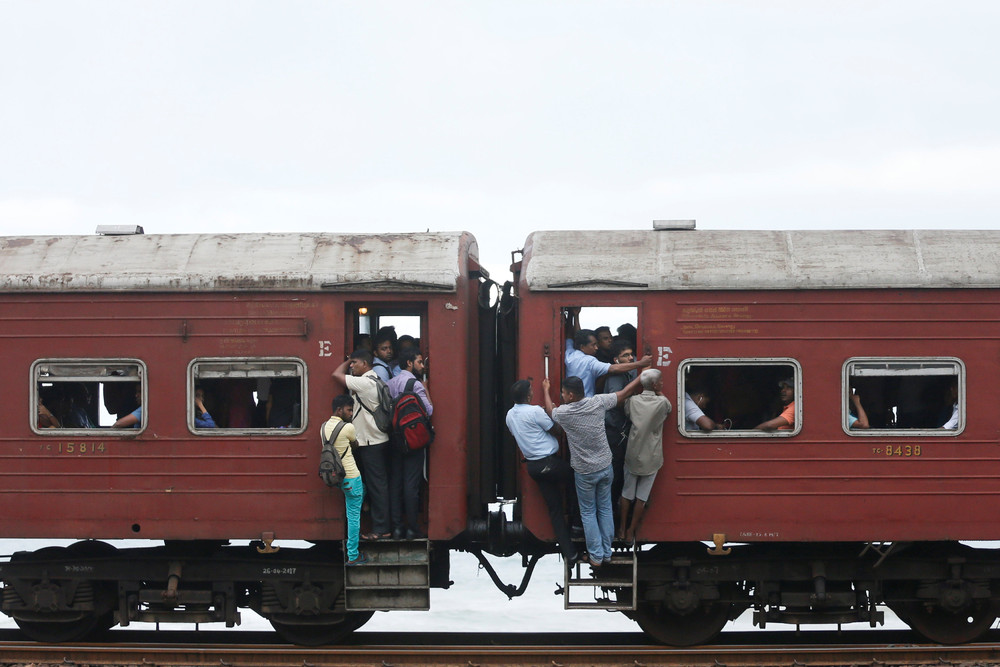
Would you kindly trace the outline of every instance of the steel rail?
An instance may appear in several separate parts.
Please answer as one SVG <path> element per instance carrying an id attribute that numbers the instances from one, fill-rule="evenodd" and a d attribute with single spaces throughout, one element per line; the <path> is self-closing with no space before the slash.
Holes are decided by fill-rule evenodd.
<path id="1" fill-rule="evenodd" d="M 743 645 L 676 648 L 649 645 L 633 646 L 580 645 L 552 646 L 535 645 L 513 646 L 488 646 L 368 645 L 310 648 L 282 645 L 117 644 L 49 645 L 4 641 L 0 646 L 0 664 L 65 665 L 144 665 L 170 667 L 332 667 L 346 665 L 408 666 L 413 665 L 457 666 L 502 665 L 534 666 L 605 665 L 712 667 L 771 667 L 873 665 L 877 667 L 911 665 L 950 666 L 996 664 L 1000 661 L 1000 643 L 989 643 L 952 647 L 916 644 L 904 645 L 874 645 L 836 644 L 805 646 L 775 645 Z"/>

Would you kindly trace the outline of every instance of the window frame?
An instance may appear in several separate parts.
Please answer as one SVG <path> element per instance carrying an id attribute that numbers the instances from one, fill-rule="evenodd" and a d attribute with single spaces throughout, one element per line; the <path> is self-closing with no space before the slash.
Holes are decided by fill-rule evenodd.
<path id="1" fill-rule="evenodd" d="M 682 360 L 678 365 L 677 376 L 677 419 L 676 426 L 679 434 L 690 442 L 705 439 L 726 437 L 731 438 L 788 438 L 799 434 L 802 428 L 803 408 L 803 373 L 801 363 L 790 357 L 694 357 Z M 751 429 L 704 431 L 689 431 L 685 428 L 686 418 L 686 399 L 685 380 L 688 368 L 694 366 L 792 366 L 795 384 L 795 426 L 790 430 L 760 431 Z"/>
<path id="2" fill-rule="evenodd" d="M 147 404 L 148 400 L 148 371 L 145 363 L 141 359 L 116 357 L 96 358 L 83 358 L 79 357 L 59 358 L 49 357 L 35 360 L 31 365 L 29 375 L 29 426 L 36 435 L 61 437 L 72 436 L 92 437 L 96 436 L 105 437 L 110 435 L 127 438 L 141 434 L 147 428 L 148 420 Z M 90 375 L 71 376 L 58 382 L 132 382 L 136 381 L 128 378 L 137 377 L 140 385 L 141 397 L 142 417 L 138 428 L 116 428 L 97 426 L 93 428 L 39 428 L 37 424 L 38 410 L 40 399 L 38 386 L 42 379 L 37 375 L 41 365 L 107 365 L 134 365 L 137 369 L 137 376 L 94 376 Z"/>
<path id="3" fill-rule="evenodd" d="M 949 356 L 934 357 L 888 356 L 875 356 L 871 357 L 852 357 L 846 360 L 842 367 L 841 416 L 841 427 L 847 435 L 855 437 L 954 437 L 960 435 L 966 427 L 967 410 L 966 401 L 966 367 L 961 358 Z M 852 377 L 851 371 L 856 363 L 883 364 L 942 364 L 949 363 L 954 365 L 958 372 L 954 374 L 958 381 L 959 422 L 955 429 L 929 428 L 888 428 L 850 429 L 847 416 L 850 408 L 850 384 Z M 928 373 L 928 376 L 942 374 Z"/>
<path id="4" fill-rule="evenodd" d="M 300 435 L 308 429 L 308 364 L 300 357 L 258 357 L 243 356 L 239 357 L 198 357 L 191 360 L 186 370 L 187 402 L 185 411 L 188 431 L 197 436 L 222 437 L 245 436 L 291 437 Z M 194 405 L 195 387 L 202 378 L 195 378 L 195 369 L 200 364 L 241 364 L 255 363 L 294 364 L 299 368 L 300 390 L 300 403 L 301 423 L 299 428 L 260 427 L 238 428 L 196 428 L 195 423 L 195 412 Z M 278 376 L 259 376 L 263 377 L 280 377 Z"/>

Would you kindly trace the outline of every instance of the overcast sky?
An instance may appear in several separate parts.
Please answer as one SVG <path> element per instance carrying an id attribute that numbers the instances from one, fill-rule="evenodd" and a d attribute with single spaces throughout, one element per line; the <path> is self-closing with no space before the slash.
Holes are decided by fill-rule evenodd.
<path id="1" fill-rule="evenodd" d="M 997 227 L 1000 210 L 1000 3 L 984 1 L 686 2 L 488 1 L 422 2 L 78 1 L 0 0 L 0 234 L 90 234 L 98 224 L 141 224 L 148 233 L 276 231 L 389 231 L 469 230 L 478 237 L 484 262 L 495 274 L 534 229 L 648 228 L 654 218 L 696 219 L 701 229 L 892 228 Z"/>

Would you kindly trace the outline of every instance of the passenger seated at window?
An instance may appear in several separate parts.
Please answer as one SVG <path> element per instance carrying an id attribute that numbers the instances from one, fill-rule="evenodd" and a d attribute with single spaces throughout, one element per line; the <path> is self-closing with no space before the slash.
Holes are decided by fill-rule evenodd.
<path id="1" fill-rule="evenodd" d="M 103 400 L 105 409 L 110 415 L 114 415 L 116 419 L 120 419 L 132 413 L 140 405 L 135 399 L 135 387 L 133 383 L 127 382 L 104 382 L 103 387 Z M 115 371 L 113 375 L 124 376 L 123 372 Z"/>
<path id="2" fill-rule="evenodd" d="M 794 399 L 795 395 L 794 382 L 794 378 L 788 378 L 779 382 L 779 392 L 782 403 L 784 407 L 780 415 L 756 426 L 756 430 L 770 431 L 781 430 L 793 430 L 795 422 L 795 404 Z"/>
<path id="3" fill-rule="evenodd" d="M 940 427 L 943 429 L 954 430 L 958 428 L 959 418 L 958 389 L 957 379 L 953 379 L 950 384 L 947 391 L 947 400 L 952 406 L 952 412 L 950 418 Z"/>
<path id="4" fill-rule="evenodd" d="M 196 386 L 195 391 L 194 405 L 195 409 L 195 428 L 217 428 L 216 423 L 205 407 L 205 390 L 200 386 Z"/>
<path id="5" fill-rule="evenodd" d="M 265 418 L 257 419 L 257 408 L 254 397 L 254 393 L 257 389 L 257 381 L 253 379 L 237 378 L 227 378 L 217 381 L 211 382 L 205 391 L 210 397 L 209 405 L 214 413 L 213 420 L 218 428 L 263 428 L 266 423 Z"/>
<path id="6" fill-rule="evenodd" d="M 142 392 L 141 385 L 136 384 L 134 388 L 134 399 L 138 407 L 129 414 L 117 420 L 112 426 L 112 428 L 141 428 L 142 414 L 143 409 L 141 404 L 142 396 Z"/>
<path id="7" fill-rule="evenodd" d="M 272 379 L 269 391 L 267 407 L 267 427 L 272 428 L 294 428 L 299 425 L 300 415 L 300 380 L 296 377 L 277 377 Z"/>
<path id="8" fill-rule="evenodd" d="M 44 387 L 39 390 L 39 397 L 37 421 L 37 427 L 41 429 L 54 428 L 61 428 L 61 422 L 55 415 L 46 405 L 47 404 L 55 406 L 57 391 L 54 387 Z"/>
<path id="9" fill-rule="evenodd" d="M 61 424 L 61 428 L 95 428 L 86 410 L 89 403 L 89 393 L 84 383 L 76 382 L 72 383 L 61 383 L 58 387 L 52 387 L 54 391 L 48 401 L 52 412 Z"/>
<path id="10" fill-rule="evenodd" d="M 714 431 L 722 427 L 705 414 L 704 410 L 710 402 L 710 398 L 707 393 L 701 390 L 693 390 L 685 395 L 685 429 L 689 431 Z"/>
<path id="11" fill-rule="evenodd" d="M 849 429 L 869 429 L 870 426 L 867 414 L 862 404 L 861 397 L 856 390 L 852 390 L 850 400 L 852 406 L 848 414 Z"/>

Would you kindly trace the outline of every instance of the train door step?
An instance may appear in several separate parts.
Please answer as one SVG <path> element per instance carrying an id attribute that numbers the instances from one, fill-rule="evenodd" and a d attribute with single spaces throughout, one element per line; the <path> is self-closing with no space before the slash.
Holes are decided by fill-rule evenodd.
<path id="1" fill-rule="evenodd" d="M 362 542 L 360 546 L 367 559 L 365 564 L 345 567 L 345 603 L 347 611 L 398 610 L 430 610 L 429 588 L 430 541 L 424 540 L 383 540 Z"/>
<path id="2" fill-rule="evenodd" d="M 637 553 L 634 548 L 626 551 L 614 552 L 610 563 L 594 569 L 585 560 L 565 569 L 563 593 L 564 597 L 564 609 L 584 609 L 635 610 L 637 603 Z M 574 596 L 576 592 L 587 592 L 590 596 L 586 599 L 578 599 L 583 596 Z"/>

